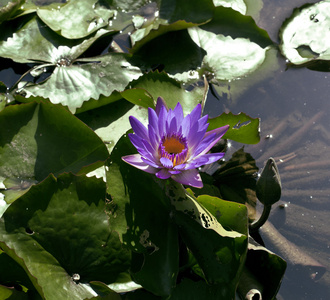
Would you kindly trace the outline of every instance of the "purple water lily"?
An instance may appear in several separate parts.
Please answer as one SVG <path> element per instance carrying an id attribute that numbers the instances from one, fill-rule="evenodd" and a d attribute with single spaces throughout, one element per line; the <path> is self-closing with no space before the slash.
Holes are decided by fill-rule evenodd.
<path id="1" fill-rule="evenodd" d="M 168 109 L 163 99 L 160 96 L 157 101 L 156 109 L 148 109 L 149 124 L 147 128 L 139 121 L 135 117 L 131 116 L 129 120 L 135 134 L 129 134 L 130 140 L 139 153 L 122 157 L 124 161 L 133 166 L 146 172 L 154 174 L 159 178 L 164 179 L 171 178 L 179 183 L 199 188 L 203 186 L 201 178 L 197 168 L 203 165 L 212 163 L 217 161 L 223 157 L 225 153 L 207 153 L 219 140 L 225 133 L 229 127 L 228 125 L 206 132 L 208 125 L 207 121 L 208 115 L 201 117 L 201 113 L 202 109 L 200 103 L 195 107 L 191 113 L 184 117 L 182 107 L 179 102 L 174 109 Z"/>

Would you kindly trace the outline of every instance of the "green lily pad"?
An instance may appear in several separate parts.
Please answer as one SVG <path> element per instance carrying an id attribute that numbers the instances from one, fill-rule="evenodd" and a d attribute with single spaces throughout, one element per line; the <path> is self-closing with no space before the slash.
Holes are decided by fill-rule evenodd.
<path id="1" fill-rule="evenodd" d="M 168 0 L 166 1 L 161 1 L 160 9 L 155 11 L 153 18 L 144 22 L 138 27 L 136 31 L 132 33 L 131 38 L 132 47 L 131 52 L 135 52 L 142 46 L 151 40 L 167 32 L 180 30 L 195 26 L 206 22 L 212 18 L 214 7 L 212 0 L 194 0 L 190 1 L 180 0 Z"/>
<path id="2" fill-rule="evenodd" d="M 21 90 L 26 93 L 26 97 L 35 96 L 40 96 L 44 98 L 49 98 L 52 103 L 60 103 L 68 107 L 73 113 L 83 105 L 84 101 L 91 99 L 98 99 L 101 94 L 107 97 L 115 91 L 121 92 L 133 80 L 139 78 L 142 74 L 139 68 L 130 64 L 128 55 L 120 53 L 113 53 L 97 57 L 85 59 L 77 59 L 76 62 L 83 62 L 83 64 L 73 64 L 56 67 L 52 74 L 44 83 L 33 85 L 28 85 Z"/>
<path id="3" fill-rule="evenodd" d="M 100 30 L 86 39 L 70 40 L 62 37 L 54 32 L 46 26 L 36 17 L 32 17 L 25 22 L 16 32 L 12 32 L 9 38 L 0 42 L 0 56 L 14 60 L 15 62 L 24 63 L 45 63 L 54 65 L 61 64 L 61 59 L 65 59 L 70 62 L 78 57 L 83 53 L 101 36 L 112 31 L 102 29 Z"/>
<path id="4" fill-rule="evenodd" d="M 94 32 L 103 27 L 107 26 L 110 18 L 114 16 L 115 11 L 110 9 L 106 2 L 95 0 L 86 0 L 82 1 L 76 0 L 70 0 L 64 6 L 60 6 L 56 9 L 47 7 L 41 7 L 37 9 L 37 13 L 41 20 L 54 31 L 59 33 L 63 36 L 70 39 L 75 39 L 82 38 Z"/>
<path id="5" fill-rule="evenodd" d="M 11 202 L 29 190 L 32 185 L 43 180 L 51 173 L 58 175 L 65 172 L 72 172 L 76 173 L 87 172 L 101 166 L 108 156 L 108 152 L 105 145 L 93 131 L 69 112 L 63 106 L 55 105 L 48 103 L 31 103 L 6 107 L 0 114 L 0 124 L 1 128 L 5 128 L 2 132 L 0 139 L 1 143 L 0 156 L 2 163 L 0 167 L 0 177 L 4 179 L 4 183 L 7 189 L 3 191 L 7 203 Z"/>
<path id="6" fill-rule="evenodd" d="M 208 130 L 212 130 L 220 127 L 226 125 L 230 125 L 230 127 L 223 137 L 224 139 L 228 139 L 247 144 L 256 144 L 260 141 L 259 128 L 259 122 L 260 122 L 259 118 L 252 118 L 244 113 L 240 113 L 237 115 L 230 113 L 224 113 L 219 116 L 214 118 L 209 119 L 209 124 Z"/>
<path id="7" fill-rule="evenodd" d="M 212 32 L 204 30 L 198 27 L 190 28 L 188 30 L 191 37 L 196 44 L 207 52 L 203 59 L 202 67 L 207 71 L 212 73 L 213 78 L 216 80 L 233 80 L 247 75 L 253 72 L 259 68 L 265 60 L 267 48 L 262 48 L 257 44 L 245 38 L 238 38 L 234 39 L 230 36 L 225 36 L 221 34 L 215 34 Z"/>
<path id="8" fill-rule="evenodd" d="M 144 75 L 137 80 L 132 82 L 131 87 L 137 89 L 142 89 L 152 96 L 155 104 L 158 97 L 162 97 L 170 108 L 174 109 L 174 108 L 179 101 L 183 108 L 184 113 L 186 114 L 190 113 L 195 106 L 202 101 L 204 92 L 204 87 L 196 87 L 189 91 L 185 90 L 179 81 L 173 78 L 169 77 L 169 75 L 164 72 L 150 72 Z M 121 95 L 124 97 L 126 97 L 125 93 Z M 129 96 L 126 100 L 130 100 Z"/>
<path id="9" fill-rule="evenodd" d="M 118 275 L 127 269 L 130 259 L 130 254 L 122 248 L 117 234 L 111 232 L 105 210 L 105 182 L 101 179 L 91 178 L 69 174 L 64 174 L 56 178 L 51 175 L 41 183 L 32 187 L 30 191 L 9 207 L 1 219 L 0 228 L 0 246 L 6 253 L 21 265 L 40 294 L 46 299 L 80 299 L 89 298 L 96 295 L 89 285 L 89 281 L 100 281 L 108 284 L 115 281 Z"/>
<path id="10" fill-rule="evenodd" d="M 330 11 L 330 0 L 326 0 L 310 5 L 306 5 L 300 8 L 295 9 L 291 17 L 284 22 L 279 33 L 281 39 L 280 48 L 282 53 L 291 63 L 299 65 L 316 60 L 330 60 L 330 32 L 329 34 L 330 21 L 329 17 Z"/>

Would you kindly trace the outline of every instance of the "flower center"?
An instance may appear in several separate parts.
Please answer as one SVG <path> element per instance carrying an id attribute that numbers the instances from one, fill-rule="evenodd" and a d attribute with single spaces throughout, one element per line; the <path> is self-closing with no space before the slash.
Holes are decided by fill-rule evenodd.
<path id="1" fill-rule="evenodd" d="M 185 147 L 185 145 L 179 140 L 175 137 L 171 137 L 166 139 L 164 139 L 166 140 L 162 143 L 166 152 L 170 154 L 177 154 L 181 152 Z"/>
<path id="2" fill-rule="evenodd" d="M 173 167 L 180 164 L 184 163 L 186 161 L 188 153 L 187 141 L 186 140 L 182 135 L 173 134 L 171 135 L 167 135 L 162 138 L 159 147 L 158 152 L 159 150 L 160 159 L 164 157 L 172 161 Z"/>

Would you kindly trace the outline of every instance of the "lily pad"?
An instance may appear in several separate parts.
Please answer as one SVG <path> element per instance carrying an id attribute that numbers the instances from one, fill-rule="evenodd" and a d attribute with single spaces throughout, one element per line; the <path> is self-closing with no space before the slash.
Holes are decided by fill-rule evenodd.
<path id="1" fill-rule="evenodd" d="M 0 3 L 0 23 L 8 19 L 15 14 L 15 13 L 25 1 L 23 0 L 10 1 L 6 0 L 1 0 Z"/>
<path id="2" fill-rule="evenodd" d="M 330 0 L 325 0 L 314 4 L 295 9 L 291 17 L 284 22 L 280 30 L 280 34 L 281 41 L 280 48 L 283 55 L 293 64 L 299 65 L 316 60 L 330 60 L 330 31 L 329 33 L 330 21 L 329 17 L 330 11 Z"/>
<path id="3" fill-rule="evenodd" d="M 6 107 L 0 114 L 0 122 L 1 128 L 5 128 L 2 132 L 0 139 L 1 143 L 0 156 L 2 163 L 0 167 L 0 177 L 4 179 L 4 183 L 6 188 L 3 192 L 5 195 L 5 202 L 10 203 L 29 190 L 32 185 L 43 180 L 51 173 L 58 175 L 65 172 L 72 172 L 77 173 L 90 171 L 102 165 L 108 156 L 108 152 L 104 144 L 94 132 L 82 122 L 76 118 L 62 106 L 45 103 L 30 103 Z"/>
<path id="4" fill-rule="evenodd" d="M 103 56 L 85 59 L 77 59 L 76 61 L 84 64 L 73 64 L 56 67 L 50 77 L 43 84 L 28 85 L 21 90 L 26 93 L 26 97 L 35 96 L 40 96 L 44 98 L 49 98 L 52 103 L 60 103 L 68 107 L 73 113 L 82 106 L 84 102 L 90 99 L 98 99 L 101 94 L 107 97 L 111 95 L 114 91 L 122 92 L 132 80 L 139 78 L 142 74 L 139 68 L 129 63 L 129 55 L 120 53 L 111 53 Z"/>
<path id="5" fill-rule="evenodd" d="M 204 92 L 204 87 L 195 86 L 192 90 L 188 91 L 185 90 L 179 81 L 173 78 L 169 77 L 169 75 L 164 72 L 157 72 L 150 72 L 144 75 L 137 80 L 131 83 L 131 88 L 137 89 L 141 89 L 151 95 L 155 103 L 158 97 L 161 96 L 165 101 L 169 108 L 175 109 L 174 108 L 179 101 L 183 108 L 183 112 L 186 114 L 190 113 L 195 106 L 202 101 Z M 125 91 L 122 95 L 126 98 Z M 136 93 L 142 93 L 140 92 L 136 90 Z M 127 97 L 127 100 L 130 100 L 129 97 Z M 137 95 L 138 100 L 138 94 Z"/>
<path id="6" fill-rule="evenodd" d="M 245 38 L 238 38 L 234 39 L 230 36 L 225 36 L 221 34 L 215 34 L 212 32 L 204 30 L 198 27 L 190 28 L 188 30 L 191 37 L 196 44 L 207 52 L 203 59 L 202 68 L 211 73 L 215 80 L 229 80 L 236 79 L 249 74 L 258 69 L 260 65 L 264 62 L 266 55 L 267 48 L 262 48 L 257 44 Z"/>
<path id="7" fill-rule="evenodd" d="M 230 139 L 241 143 L 250 144 L 256 144 L 260 141 L 259 128 L 259 122 L 260 122 L 259 118 L 252 118 L 244 113 L 240 113 L 237 115 L 230 113 L 224 113 L 219 116 L 214 118 L 209 119 L 209 124 L 208 130 L 212 130 L 220 127 L 226 125 L 230 125 L 230 127 L 223 137 L 225 139 Z"/>
<path id="8" fill-rule="evenodd" d="M 8 208 L 1 220 L 0 227 L 0 246 L 6 253 L 21 265 L 40 294 L 47 299 L 84 299 L 97 295 L 89 285 L 88 281 L 100 281 L 106 283 L 114 282 L 117 276 L 127 269 L 130 259 L 130 254 L 122 248 L 117 234 L 111 232 L 105 210 L 105 184 L 102 179 L 91 178 L 69 174 L 65 174 L 56 178 L 51 175 L 43 182 L 31 188 L 31 190 Z"/>
<path id="9" fill-rule="evenodd" d="M 82 38 L 94 32 L 103 27 L 107 26 L 110 18 L 114 16 L 115 11 L 110 9 L 109 5 L 105 1 L 91 0 L 86 0 L 82 1 L 76 0 L 70 0 L 64 6 L 60 6 L 56 9 L 47 7 L 41 7 L 37 9 L 37 13 L 41 20 L 50 27 L 53 31 L 58 32 L 63 36 L 70 39 L 75 39 Z"/>

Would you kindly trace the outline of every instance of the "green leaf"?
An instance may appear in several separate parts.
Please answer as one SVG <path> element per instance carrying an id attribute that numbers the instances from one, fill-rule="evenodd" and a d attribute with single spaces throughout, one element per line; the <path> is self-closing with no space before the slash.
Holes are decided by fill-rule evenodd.
<path id="1" fill-rule="evenodd" d="M 285 21 L 282 26 L 279 33 L 281 41 L 280 48 L 282 53 L 291 63 L 299 65 L 315 60 L 330 60 L 330 37 L 329 32 L 330 20 L 328 17 L 330 13 L 330 0 L 325 0 L 317 3 L 303 6 L 294 10 L 290 18 Z"/>
<path id="2" fill-rule="evenodd" d="M 121 92 L 133 80 L 139 78 L 142 74 L 139 68 L 131 64 L 129 55 L 121 53 L 113 53 L 97 57 L 85 59 L 78 59 L 77 61 L 85 64 L 73 64 L 61 67 L 56 67 L 51 76 L 43 84 L 29 85 L 21 90 L 27 93 L 27 97 L 31 96 L 40 96 L 44 98 L 49 98 L 52 103 L 60 103 L 68 107 L 73 113 L 82 106 L 84 101 L 91 99 L 98 99 L 101 94 L 107 97 L 115 91 Z"/>
<path id="3" fill-rule="evenodd" d="M 248 39 L 244 38 L 238 38 L 234 39 L 230 36 L 225 36 L 221 34 L 215 34 L 209 31 L 204 30 L 198 27 L 188 29 L 189 34 L 195 43 L 200 47 L 204 49 L 207 53 L 203 60 L 202 67 L 207 71 L 215 74 L 211 75 L 217 80 L 229 80 L 236 79 L 249 74 L 253 72 L 259 68 L 265 60 L 267 48 L 262 48 L 257 44 L 252 42 Z"/>
<path id="4" fill-rule="evenodd" d="M 243 113 L 239 113 L 238 115 L 235 115 L 231 113 L 224 113 L 219 116 L 215 118 L 211 118 L 207 121 L 209 121 L 209 125 L 208 130 L 212 130 L 220 127 L 226 125 L 230 125 L 230 127 L 226 133 L 223 138 L 233 140 L 237 142 L 248 144 L 256 144 L 260 141 L 259 128 L 259 118 L 252 118 L 247 115 Z"/>
<path id="5" fill-rule="evenodd" d="M 55 66 L 65 59 L 70 63 L 88 49 L 94 41 L 103 35 L 109 33 L 109 30 L 102 29 L 97 32 L 86 39 L 70 40 L 61 37 L 46 26 L 36 17 L 32 17 L 27 20 L 16 32 L 12 32 L 9 38 L 0 42 L 0 56 L 14 60 L 15 62 L 24 63 L 33 63 L 38 62 L 49 63 Z"/>
<path id="6" fill-rule="evenodd" d="M 110 154 L 118 141 L 131 127 L 129 120 L 129 116 L 134 116 L 139 119 L 142 123 L 146 124 L 148 117 L 147 110 L 140 107 L 136 105 L 133 105 L 127 101 L 123 99 L 118 101 L 97 109 L 83 113 L 82 113 L 77 116 L 87 125 L 103 140 L 106 145 Z"/>
<path id="7" fill-rule="evenodd" d="M 69 174 L 64 174 L 56 178 L 51 175 L 41 183 L 32 187 L 30 191 L 9 207 L 1 220 L 0 227 L 0 244 L 4 251 L 23 267 L 37 290 L 45 299 L 80 299 L 89 298 L 96 295 L 87 283 L 90 281 L 113 282 L 119 274 L 127 269 L 130 259 L 130 254 L 122 248 L 117 234 L 111 232 L 105 210 L 105 184 L 102 179 L 91 178 Z"/>
<path id="8" fill-rule="evenodd" d="M 25 1 L 23 0 L 10 1 L 6 0 L 1 0 L 0 3 L 0 23 L 8 19 L 15 14 L 15 13 Z"/>
<path id="9" fill-rule="evenodd" d="M 286 262 L 280 257 L 275 254 L 264 247 L 255 242 L 252 238 L 250 238 L 248 248 L 247 258 L 246 262 L 246 266 L 249 270 L 257 279 L 262 285 L 264 289 L 263 292 L 263 298 L 268 299 L 275 299 L 283 278 L 286 268 Z"/>
<path id="10" fill-rule="evenodd" d="M 209 299 L 213 299 L 230 300 L 234 299 L 233 293 L 227 286 L 219 284 L 217 285 L 211 285 L 202 280 L 198 281 L 194 281 L 190 279 L 185 278 L 177 286 L 174 290 L 169 300 L 178 300 L 187 299 L 192 300 Z"/>
<path id="11" fill-rule="evenodd" d="M 2 162 L 0 169 L 0 175 L 5 181 L 7 189 L 3 192 L 7 203 L 11 202 L 29 189 L 31 185 L 44 179 L 51 173 L 58 175 L 65 172 L 84 173 L 101 166 L 108 156 L 108 152 L 104 144 L 93 131 L 69 112 L 64 107 L 47 103 L 30 103 L 6 107 L 0 114 L 0 127 L 4 129 L 0 137 L 0 158 Z"/>
<path id="12" fill-rule="evenodd" d="M 234 0 L 230 1 L 224 0 L 213 0 L 214 5 L 217 7 L 219 6 L 228 7 L 232 8 L 232 9 L 237 11 L 244 15 L 245 15 L 247 8 L 245 2 L 242 0 Z"/>
<path id="13" fill-rule="evenodd" d="M 178 271 L 178 265 L 179 253 L 177 228 L 171 220 L 169 205 L 168 201 L 164 192 L 155 180 L 155 176 L 141 171 L 125 163 L 121 158 L 123 155 L 134 154 L 136 150 L 126 135 L 118 142 L 110 157 L 107 168 L 107 190 L 112 199 L 110 214 L 110 223 L 114 231 L 118 233 L 124 244 L 138 254 L 133 255 L 132 270 L 133 280 L 140 284 L 146 289 L 159 296 L 169 296 L 175 284 Z"/>
<path id="14" fill-rule="evenodd" d="M 53 30 L 53 31 L 58 32 L 63 36 L 70 39 L 75 39 L 82 38 L 94 32 L 103 27 L 107 26 L 110 18 L 114 16 L 115 11 L 110 9 L 106 1 L 90 0 L 81 1 L 77 0 L 71 0 L 64 5 L 60 6 L 56 9 L 48 7 L 42 7 L 37 10 L 37 14 L 43 22 Z"/>
<path id="15" fill-rule="evenodd" d="M 198 25 L 206 22 L 212 18 L 214 7 L 212 0 L 193 0 L 189 1 L 181 0 L 162 0 L 159 11 L 155 12 L 154 17 L 141 25 L 137 29 L 131 36 L 131 42 L 133 47 L 131 50 L 132 53 L 137 51 L 140 47 L 153 39 L 170 31 L 175 31 L 184 29 Z"/>
<path id="16" fill-rule="evenodd" d="M 137 80 L 131 83 L 132 88 L 140 88 L 145 90 L 152 96 L 155 104 L 158 97 L 162 97 L 170 108 L 174 109 L 174 108 L 179 101 L 183 108 L 184 115 L 190 113 L 195 106 L 203 100 L 204 87 L 196 87 L 189 91 L 184 90 L 181 85 L 180 82 L 175 79 L 171 78 L 164 72 L 160 73 L 157 71 L 155 72 L 150 72 L 144 75 Z"/>
<path id="17" fill-rule="evenodd" d="M 120 94 L 122 95 L 121 96 L 132 103 L 136 105 L 142 106 L 142 107 L 146 108 L 150 107 L 154 108 L 154 101 L 152 97 L 146 90 L 139 88 L 134 88 L 126 90 Z"/>
<path id="18" fill-rule="evenodd" d="M 215 10 L 214 15 L 211 21 L 204 25 L 200 26 L 201 29 L 226 36 L 230 36 L 234 39 L 239 38 L 244 38 L 249 40 L 263 47 L 273 44 L 267 32 L 257 26 L 254 20 L 251 16 L 245 16 L 239 12 L 233 9 L 225 7 L 217 7 Z"/>
<path id="19" fill-rule="evenodd" d="M 223 227 L 229 230 L 233 230 L 241 233 L 248 236 L 248 229 L 247 210 L 246 206 L 235 202 L 227 201 L 220 199 L 217 197 L 213 197 L 206 195 L 202 195 L 197 198 L 197 201 L 205 207 L 218 221 Z"/>
<path id="20" fill-rule="evenodd" d="M 173 75 L 191 70 L 195 70 L 201 66 L 202 60 L 206 52 L 195 44 L 186 30 L 181 30 L 177 31 L 172 31 L 154 39 L 143 46 L 136 52 L 150 68 L 164 69 L 164 71 Z"/>
<path id="21" fill-rule="evenodd" d="M 233 154 L 231 159 L 223 163 L 219 169 L 213 174 L 215 180 L 215 184 L 220 190 L 223 199 L 247 205 L 249 215 L 249 219 L 254 219 L 255 215 L 255 209 L 257 200 L 256 195 L 256 182 L 255 175 L 258 171 L 258 168 L 254 159 L 249 153 L 245 153 L 243 147 Z"/>
<path id="22" fill-rule="evenodd" d="M 214 5 L 212 0 L 193 0 L 189 1 L 181 0 L 162 0 L 161 2 L 159 14 L 160 18 L 168 20 L 169 24 L 175 22 L 179 20 L 184 20 L 187 22 L 196 23 L 194 24 L 200 23 L 199 24 L 207 21 L 212 18 L 214 9 Z"/>

